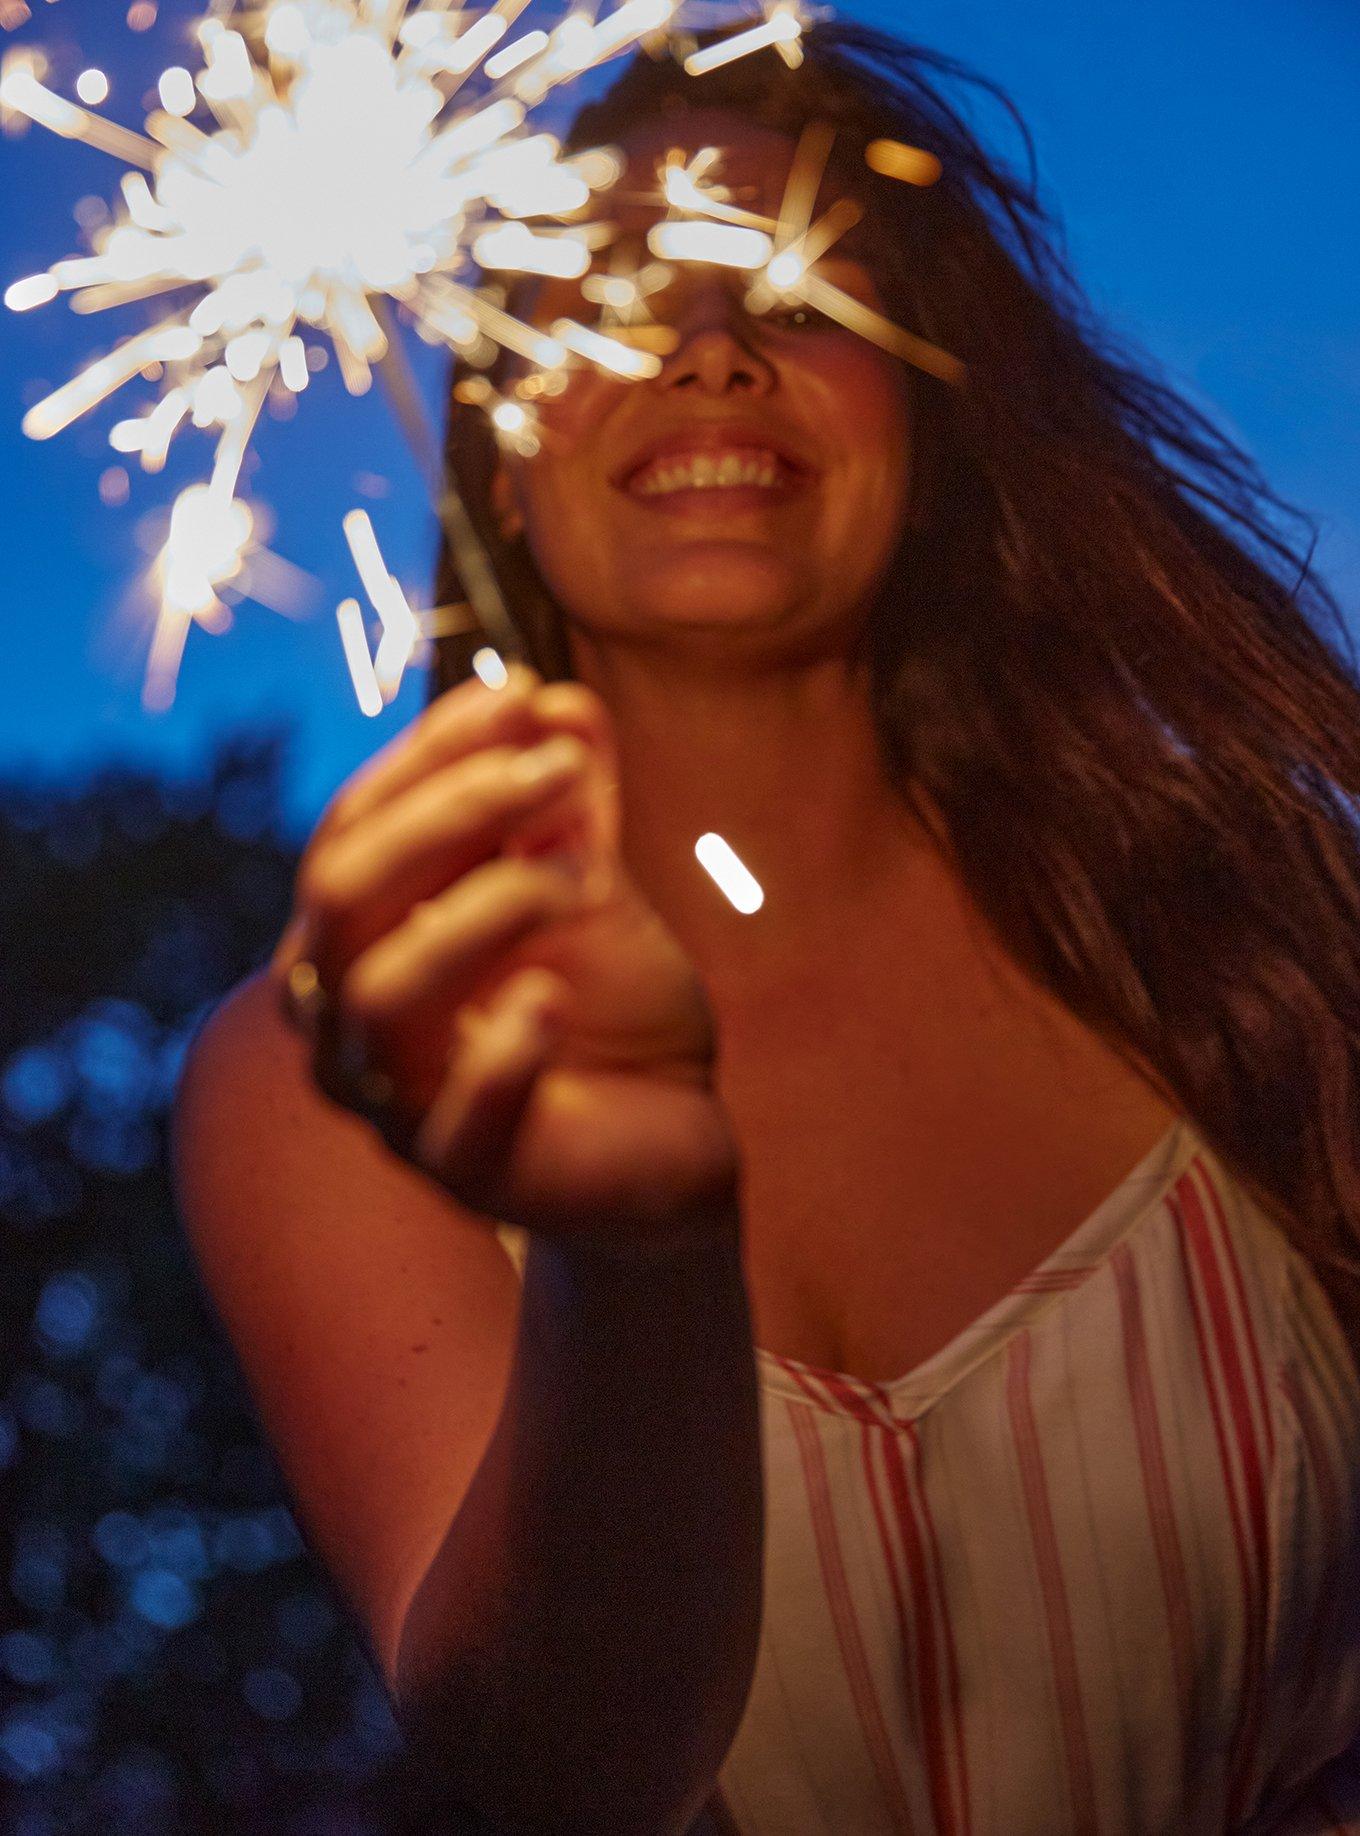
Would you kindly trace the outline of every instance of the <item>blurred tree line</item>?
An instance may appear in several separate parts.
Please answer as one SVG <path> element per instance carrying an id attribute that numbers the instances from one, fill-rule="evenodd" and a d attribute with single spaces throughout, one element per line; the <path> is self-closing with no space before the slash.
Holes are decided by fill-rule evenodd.
<path id="1" fill-rule="evenodd" d="M 280 836 L 281 734 L 230 743 L 200 780 L 177 783 L 117 770 L 69 790 L 0 783 L 0 1216 L 4 1240 L 0 1453 L 8 1544 L 0 1591 L 0 1791 L 10 1836 L 377 1836 L 396 1827 L 392 1785 L 401 1778 L 400 1740 L 383 1687 L 324 1573 L 303 1549 L 277 1466 L 260 1433 L 232 1353 L 204 1297 L 172 1203 L 165 1162 L 166 1116 L 191 1034 L 224 992 L 266 960 L 288 911 L 296 854 Z"/>

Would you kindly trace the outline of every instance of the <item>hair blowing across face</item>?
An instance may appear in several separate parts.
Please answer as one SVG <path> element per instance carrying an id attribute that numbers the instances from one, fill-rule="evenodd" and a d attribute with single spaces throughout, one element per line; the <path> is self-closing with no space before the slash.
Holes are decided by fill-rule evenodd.
<path id="1" fill-rule="evenodd" d="M 917 509 L 868 626 L 867 661 L 884 770 L 910 805 L 919 786 L 943 817 L 953 862 L 970 895 L 1016 961 L 1161 1089 L 1312 1263 L 1360 1352 L 1360 855 L 1360 678 L 1339 608 L 1280 525 L 1304 522 L 1270 491 L 1251 460 L 1096 324 L 1065 264 L 1031 176 L 1023 181 L 990 158 L 940 85 L 969 84 L 1011 108 L 997 90 L 944 57 L 855 25 L 812 30 L 799 70 L 763 54 L 694 80 L 669 61 L 636 57 L 610 91 L 578 117 L 569 145 L 597 146 L 686 103 L 730 108 L 793 137 L 813 118 L 838 127 L 832 170 L 866 200 L 876 243 L 875 275 L 890 316 L 968 364 L 965 389 L 911 374 Z M 550 678 L 571 674 L 562 622 L 522 547 L 501 542 L 487 496 L 496 450 L 480 413 L 454 409 L 447 458 L 496 562 L 532 662 Z M 884 136 L 936 153 L 944 175 L 928 192 L 876 177 L 863 163 L 864 146 Z M 466 673 L 474 641 L 445 642 L 435 691 Z M 440 602 L 461 596 L 445 554 Z"/>

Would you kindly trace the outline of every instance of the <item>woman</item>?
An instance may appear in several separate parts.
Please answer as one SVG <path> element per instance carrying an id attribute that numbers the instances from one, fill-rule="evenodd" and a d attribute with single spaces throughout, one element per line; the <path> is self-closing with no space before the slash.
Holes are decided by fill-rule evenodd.
<path id="1" fill-rule="evenodd" d="M 1347 1750 L 1360 1735 L 1360 1648 L 1351 1575 L 1360 1520 L 1360 1382 L 1351 1358 L 1360 1176 L 1356 1173 L 1358 684 L 1314 624 L 1332 606 L 1278 533 L 1251 464 L 1091 326 L 1027 185 L 997 169 L 935 85 L 955 67 L 863 29 L 815 30 L 800 70 L 753 58 L 699 80 L 641 58 L 571 136 L 627 153 L 616 209 L 625 252 L 646 234 L 658 159 L 717 145 L 736 202 L 775 216 L 807 123 L 837 130 L 819 209 L 840 193 L 864 205 L 861 227 L 827 256 L 828 279 L 968 366 L 956 389 L 812 313 L 749 314 L 741 287 L 708 267 L 682 270 L 652 305 L 672 344 L 656 379 L 628 385 L 585 371 L 545 406 L 539 455 L 501 457 L 478 420 L 455 410 L 449 456 L 496 555 L 535 662 L 501 691 L 458 685 L 337 797 L 303 860 L 296 922 L 270 973 L 232 997 L 197 1042 L 179 1107 L 179 1169 L 192 1239 L 316 1548 L 346 1593 L 418 1745 L 440 1755 L 450 1803 L 496 1830 L 823 1832 L 1312 1832 L 1360 1826 Z M 694 864 L 694 840 L 722 834 L 763 884 L 761 910 L 739 917 Z M 870 171 L 864 150 L 885 136 L 939 155 L 940 183 L 914 190 Z M 595 309 L 549 282 L 515 302 L 539 322 Z M 310 1045 L 281 1009 L 312 978 Z"/>

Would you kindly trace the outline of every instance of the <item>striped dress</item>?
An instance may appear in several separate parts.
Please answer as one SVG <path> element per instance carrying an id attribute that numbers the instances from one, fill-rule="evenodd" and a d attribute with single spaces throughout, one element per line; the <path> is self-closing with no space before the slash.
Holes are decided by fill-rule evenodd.
<path id="1" fill-rule="evenodd" d="M 894 1383 L 867 1382 L 759 1350 L 766 1518 L 764 1614 L 758 1660 L 740 1728 L 719 1776 L 722 1806 L 736 1836 L 1280 1836 L 1360 1835 L 1360 1381 L 1330 1302 L 1303 1259 L 1182 1118 L 1053 1254 L 944 1348 Z M 522 1263 L 523 1236 L 504 1226 L 504 1246 Z"/>

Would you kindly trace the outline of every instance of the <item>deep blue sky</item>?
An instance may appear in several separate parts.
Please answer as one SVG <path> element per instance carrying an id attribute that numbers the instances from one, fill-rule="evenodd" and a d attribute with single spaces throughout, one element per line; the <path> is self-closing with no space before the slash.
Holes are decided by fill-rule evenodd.
<path id="1" fill-rule="evenodd" d="M 862 0 L 840 9 L 959 55 L 1008 88 L 1034 132 L 1048 198 L 1063 220 L 1077 271 L 1101 310 L 1256 457 L 1279 492 L 1321 520 L 1320 566 L 1352 614 L 1360 605 L 1360 12 L 1351 0 L 1147 0 L 1114 6 L 1097 0 Z M 287 795 L 291 823 L 308 826 L 342 778 L 417 711 L 422 694 L 415 680 L 377 721 L 355 709 L 332 615 L 336 600 L 356 590 L 339 520 L 355 502 L 369 507 L 394 570 L 420 595 L 434 541 L 419 483 L 377 396 L 351 403 L 328 370 L 291 424 L 264 426 L 251 487 L 276 513 L 275 549 L 317 577 L 312 617 L 294 623 L 246 602 L 226 638 L 192 634 L 174 709 L 154 717 L 140 708 L 141 648 L 125 602 L 141 562 L 136 526 L 207 466 L 207 438 L 191 434 L 178 468 L 152 479 L 133 469 L 130 504 L 105 509 L 97 492 L 112 411 L 37 446 L 18 433 L 24 407 L 110 340 L 110 320 L 76 319 L 61 302 L 19 317 L 0 312 L 0 489 L 6 510 L 0 717 L 0 777 L 61 774 L 115 756 L 191 771 L 216 736 L 263 719 L 296 724 Z M 0 145 L 0 286 L 79 248 L 71 211 L 82 195 L 112 195 L 119 167 L 110 159 L 37 130 Z M 162 0 L 160 24 L 142 37 L 125 29 L 123 0 L 34 0 L 35 18 L 0 43 L 42 43 L 54 57 L 54 85 L 67 89 L 85 62 L 105 67 L 115 84 L 106 111 L 134 126 L 159 69 L 184 57 L 183 22 L 203 10 L 185 0 Z M 387 481 L 384 494 L 363 493 L 364 474 Z M 132 307 L 117 317 L 119 332 L 139 322 Z M 998 116 L 993 141 L 1010 145 Z"/>

